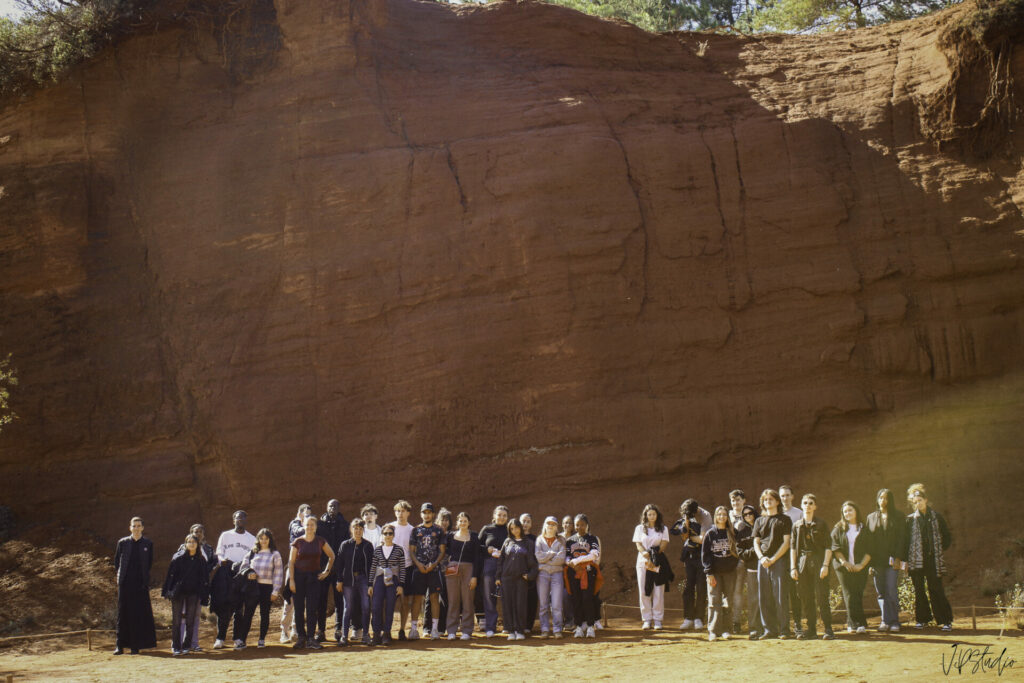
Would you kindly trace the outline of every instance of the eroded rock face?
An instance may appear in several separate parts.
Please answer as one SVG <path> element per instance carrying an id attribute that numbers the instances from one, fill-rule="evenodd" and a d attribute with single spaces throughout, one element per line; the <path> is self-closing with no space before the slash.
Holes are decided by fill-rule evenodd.
<path id="1" fill-rule="evenodd" d="M 117 538 L 132 514 L 142 514 L 156 539 L 174 545 L 194 518 L 226 529 L 232 508 L 247 507 L 252 523 L 282 530 L 298 502 L 342 498 L 349 517 L 367 499 L 387 509 L 398 496 L 471 510 L 479 524 L 497 501 L 542 515 L 589 511 L 615 580 L 632 581 L 629 532 L 646 501 L 671 511 L 688 495 L 713 508 L 736 485 L 753 494 L 787 480 L 799 492 L 813 490 L 830 521 L 846 497 L 869 508 L 876 489 L 923 479 L 959 534 L 960 560 L 985 545 L 965 531 L 991 523 L 984 503 L 1022 481 L 1024 275 L 1018 266 L 1024 201 L 1020 131 L 984 162 L 934 145 L 921 133 L 922 105 L 952 74 L 938 37 L 954 14 L 831 37 L 712 38 L 705 57 L 696 56 L 697 35 L 656 36 L 547 5 L 511 3 L 465 9 L 403 0 L 278 0 L 269 52 L 240 70 L 210 33 L 173 28 L 121 42 L 70 79 L 0 111 L 0 352 L 12 351 L 22 379 L 14 400 L 21 419 L 0 437 L 1 499 L 23 520 L 40 511 Z M 1012 74 L 1024 82 L 1024 49 L 1012 50 Z"/>

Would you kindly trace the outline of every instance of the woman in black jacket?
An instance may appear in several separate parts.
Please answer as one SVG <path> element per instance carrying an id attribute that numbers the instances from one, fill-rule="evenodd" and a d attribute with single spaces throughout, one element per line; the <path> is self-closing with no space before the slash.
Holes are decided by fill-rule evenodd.
<path id="1" fill-rule="evenodd" d="M 882 488 L 876 495 L 877 510 L 867 516 L 867 529 L 871 533 L 874 543 L 874 551 L 869 571 L 873 579 L 881 614 L 880 631 L 898 632 L 900 630 L 898 589 L 899 571 L 906 559 L 906 519 L 896 510 L 894 495 L 890 489 Z"/>
<path id="2" fill-rule="evenodd" d="M 871 536 L 862 523 L 858 506 L 853 501 L 845 501 L 842 506 L 842 519 L 834 527 L 831 536 L 834 568 L 838 577 L 847 611 L 847 633 L 864 633 L 866 629 L 866 620 L 863 608 L 863 598 L 868 575 L 867 568 L 871 561 L 872 544 Z"/>
<path id="3" fill-rule="evenodd" d="M 175 656 L 189 653 L 193 646 L 192 641 L 198 619 L 200 601 L 204 599 L 208 589 L 207 559 L 199 552 L 200 542 L 196 535 L 190 534 L 185 538 L 184 549 L 179 551 L 172 557 L 162 590 L 162 596 L 172 601 L 172 652 Z M 182 642 L 182 617 L 183 609 L 185 617 L 184 642 Z"/>
<path id="4" fill-rule="evenodd" d="M 344 593 L 344 610 L 338 645 L 345 646 L 349 644 L 349 630 L 358 601 L 360 619 L 354 629 L 362 631 L 362 644 L 367 645 L 371 644 L 370 627 L 371 610 L 368 589 L 374 549 L 373 544 L 364 539 L 365 522 L 358 517 L 349 524 L 351 537 L 341 543 L 336 556 L 336 591 Z"/>
<path id="5" fill-rule="evenodd" d="M 908 516 L 907 543 L 907 569 L 915 589 L 915 604 L 916 628 L 923 628 L 933 617 L 944 632 L 952 631 L 952 609 L 945 595 L 941 576 L 945 574 L 944 554 L 951 544 L 951 534 L 945 519 L 929 505 L 924 486 L 918 483 L 908 487 L 908 500 L 916 510 Z M 927 582 L 927 598 L 924 592 Z"/>
<path id="6" fill-rule="evenodd" d="M 508 537 L 501 548 L 496 567 L 496 584 L 501 586 L 504 613 L 505 629 L 508 633 L 508 640 L 523 640 L 527 629 L 527 599 L 528 581 L 536 579 L 538 568 L 534 542 L 525 536 L 522 523 L 514 517 L 507 525 Z"/>

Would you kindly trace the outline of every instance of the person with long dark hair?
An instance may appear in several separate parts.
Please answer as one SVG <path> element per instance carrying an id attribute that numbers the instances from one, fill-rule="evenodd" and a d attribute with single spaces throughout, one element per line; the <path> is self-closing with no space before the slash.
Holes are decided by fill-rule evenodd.
<path id="1" fill-rule="evenodd" d="M 785 575 L 789 565 L 785 558 L 789 551 L 792 531 L 792 519 L 781 511 L 781 498 L 775 490 L 765 488 L 760 497 L 762 516 L 755 521 L 752 533 L 754 541 L 753 547 L 758 560 L 758 596 L 763 630 L 758 639 L 789 638 L 789 614 L 788 581 Z"/>
<path id="2" fill-rule="evenodd" d="M 509 509 L 503 505 L 499 505 L 493 511 L 491 523 L 482 527 L 479 533 L 479 538 L 484 555 L 484 559 L 482 567 L 482 585 L 485 620 L 484 627 L 486 637 L 493 637 L 497 628 L 498 613 L 496 591 L 496 577 L 497 559 L 500 555 L 502 547 L 508 536 L 507 526 L 509 515 Z"/>
<path id="3" fill-rule="evenodd" d="M 914 512 L 907 517 L 907 569 L 914 586 L 916 627 L 920 629 L 927 625 L 933 616 L 943 631 L 950 632 L 952 628 L 953 612 L 945 594 L 942 579 L 946 569 L 944 556 L 951 544 L 951 534 L 945 519 L 930 506 L 923 484 L 917 483 L 908 487 L 908 500 L 914 507 Z M 927 583 L 927 598 L 924 590 Z"/>
<path id="4" fill-rule="evenodd" d="M 373 558 L 374 545 L 364 537 L 365 523 L 362 519 L 356 518 L 350 524 L 350 538 L 343 541 L 339 547 L 335 564 L 336 568 L 336 590 L 343 593 L 344 610 L 338 642 L 339 647 L 349 645 L 349 627 L 354 625 L 356 632 L 361 634 L 362 644 L 370 645 L 369 625 L 371 614 L 368 589 Z"/>
<path id="5" fill-rule="evenodd" d="M 501 586 L 504 623 L 509 640 L 524 640 L 527 624 L 527 598 L 528 582 L 536 577 L 538 565 L 533 541 L 525 537 L 523 525 L 519 519 L 513 518 L 507 523 L 508 537 L 503 544 L 497 561 L 496 574 L 496 584 Z"/>
<path id="6" fill-rule="evenodd" d="M 388 645 L 392 644 L 391 633 L 393 625 L 395 602 L 403 594 L 406 570 L 404 549 L 394 542 L 396 522 L 384 526 L 381 531 L 382 544 L 375 548 L 371 567 L 368 594 L 372 601 L 373 628 L 374 632 L 372 645 Z"/>
<path id="7" fill-rule="evenodd" d="M 168 568 L 161 596 L 172 601 L 172 654 L 176 656 L 189 653 L 193 645 L 192 639 L 199 612 L 199 605 L 208 589 L 209 574 L 206 557 L 202 554 L 198 537 L 190 533 L 185 539 L 183 548 L 173 556 Z M 182 630 L 182 613 L 184 613 L 185 626 Z M 182 641 L 182 631 L 186 634 Z"/>
<path id="8" fill-rule="evenodd" d="M 330 575 L 335 557 L 334 551 L 323 537 L 316 535 L 318 520 L 313 515 L 304 519 L 304 535 L 292 541 L 288 568 L 290 579 L 290 588 L 295 600 L 295 618 L 298 637 L 293 647 L 299 649 L 306 647 L 317 650 L 323 647 L 315 638 L 319 598 L 320 582 Z M 321 571 L 321 555 L 326 555 L 328 559 L 325 567 Z"/>
<path id="9" fill-rule="evenodd" d="M 636 566 L 642 625 L 643 631 L 653 627 L 656 631 L 661 629 L 664 615 L 665 584 L 654 585 L 649 594 L 647 590 L 647 572 L 658 571 L 658 553 L 664 553 L 669 543 L 669 532 L 660 509 L 652 503 L 646 505 L 641 513 L 640 522 L 634 530 L 633 541 L 638 551 Z"/>
<path id="10" fill-rule="evenodd" d="M 683 599 L 684 619 L 680 627 L 682 631 L 690 628 L 703 629 L 704 625 L 702 619 L 707 610 L 707 583 L 701 560 L 701 544 L 704 534 L 709 527 L 703 525 L 701 511 L 697 501 L 693 499 L 688 499 L 678 508 L 681 516 L 670 529 L 670 534 L 681 536 L 683 541 L 680 559 L 684 566 Z"/>
<path id="11" fill-rule="evenodd" d="M 284 577 L 283 561 L 270 529 L 263 527 L 256 534 L 257 543 L 243 562 L 242 570 L 251 569 L 249 579 L 256 582 L 257 600 L 246 602 L 243 617 L 243 625 L 241 636 L 243 643 L 247 639 L 257 605 L 260 612 L 260 622 L 258 647 L 265 648 L 265 640 L 270 624 L 270 609 L 272 601 L 279 599 Z"/>
<path id="12" fill-rule="evenodd" d="M 899 571 L 905 562 L 907 542 L 905 517 L 896 510 L 894 493 L 890 490 L 884 487 L 876 495 L 876 510 L 868 514 L 866 526 L 873 538 L 874 550 L 869 568 L 869 573 L 873 580 L 881 613 L 879 631 L 900 632 L 898 587 Z"/>
<path id="13" fill-rule="evenodd" d="M 746 609 L 749 637 L 754 640 L 761 631 L 762 626 L 758 596 L 758 586 L 759 560 L 753 548 L 754 544 L 752 533 L 754 524 L 758 516 L 758 509 L 752 505 L 744 504 L 741 510 L 741 520 L 734 525 L 738 553 L 740 558 L 741 564 L 736 573 L 742 573 L 746 597 L 744 602 Z M 734 622 L 734 633 L 739 633 L 742 626 L 742 614 L 738 614 L 734 611 L 733 616 Z M 739 610 L 740 601 L 736 599 L 734 610 Z"/>
<path id="14" fill-rule="evenodd" d="M 808 493 L 803 496 L 801 506 L 804 516 L 794 524 L 790 557 L 791 578 L 797 583 L 792 588 L 800 591 L 803 608 L 807 623 L 807 630 L 801 630 L 797 637 L 802 640 L 815 639 L 817 635 L 816 615 L 820 614 L 824 631 L 823 640 L 835 639 L 832 627 L 828 577 L 832 555 L 831 540 L 826 522 L 816 516 L 817 503 L 815 494 Z"/>
<path id="15" fill-rule="evenodd" d="M 859 507 L 852 501 L 845 501 L 841 507 L 842 518 L 834 527 L 831 535 L 833 558 L 833 565 L 836 571 L 847 610 L 847 633 L 865 633 L 867 624 L 863 608 L 863 598 L 868 575 L 867 568 L 871 561 L 872 544 L 870 532 L 866 531 L 862 522 Z"/>
<path id="16" fill-rule="evenodd" d="M 701 547 L 702 564 L 707 578 L 709 608 L 708 639 L 712 642 L 718 639 L 728 640 L 731 621 L 729 613 L 731 605 L 726 606 L 728 591 L 734 584 L 734 574 L 737 569 L 738 556 L 734 529 L 729 519 L 728 510 L 725 506 L 717 506 L 713 517 L 715 526 L 704 534 Z"/>
<path id="17" fill-rule="evenodd" d="M 592 638 L 596 637 L 594 624 L 599 618 L 599 609 L 595 595 L 600 588 L 601 576 L 599 568 L 600 554 L 600 545 L 597 537 L 590 533 L 589 520 L 585 514 L 579 513 L 574 520 L 576 533 L 566 540 L 566 565 L 564 570 L 568 591 L 573 604 L 573 612 L 576 623 L 575 638 L 585 637 Z"/>
<path id="18" fill-rule="evenodd" d="M 483 561 L 483 551 L 477 533 L 470 530 L 471 519 L 468 513 L 461 511 L 455 519 L 455 531 L 449 531 L 446 537 L 446 547 L 449 559 L 445 571 L 448 598 L 450 602 L 448 607 L 447 636 L 450 641 L 456 639 L 460 625 L 462 631 L 461 640 L 470 641 L 473 628 L 474 606 L 474 594 L 480 574 Z"/>

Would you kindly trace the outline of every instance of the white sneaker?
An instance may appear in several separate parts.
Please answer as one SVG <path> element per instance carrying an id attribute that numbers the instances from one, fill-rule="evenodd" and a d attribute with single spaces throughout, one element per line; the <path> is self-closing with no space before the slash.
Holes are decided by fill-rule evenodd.
<path id="1" fill-rule="evenodd" d="M 525 634 L 521 632 L 515 634 L 516 636 L 516 640 L 525 640 L 526 638 Z"/>
<path id="2" fill-rule="evenodd" d="M 642 625 L 642 630 L 650 630 L 651 628 L 651 623 L 648 621 L 644 621 Z"/>
<path id="3" fill-rule="evenodd" d="M 447 640 L 451 641 L 456 640 L 457 636 L 458 635 L 454 632 L 448 634 Z"/>
<path id="4" fill-rule="evenodd" d="M 546 630 L 542 630 L 539 637 L 542 639 L 546 639 L 550 638 L 550 632 Z"/>
<path id="5" fill-rule="evenodd" d="M 694 622 L 694 628 L 697 630 L 701 630 L 704 628 L 704 624 L 702 620 L 697 618 Z"/>
<path id="6" fill-rule="evenodd" d="M 213 649 L 217 650 L 218 649 L 223 649 L 224 645 L 224 640 L 217 638 L 214 643 L 213 648 Z"/>
<path id="7" fill-rule="evenodd" d="M 729 640 L 730 636 L 730 633 L 728 632 L 723 632 L 722 636 L 721 637 L 722 640 Z"/>
<path id="8" fill-rule="evenodd" d="M 574 637 L 576 638 L 580 638 L 584 637 L 584 630 L 582 626 L 578 626 L 575 630 L 574 633 Z"/>
<path id="9" fill-rule="evenodd" d="M 714 632 L 709 632 L 708 635 L 708 641 L 710 642 L 714 642 L 717 638 L 717 637 Z"/>
<path id="10" fill-rule="evenodd" d="M 510 632 L 507 637 L 507 640 L 512 641 L 518 640 L 517 639 L 516 635 L 514 632 Z"/>
<path id="11" fill-rule="evenodd" d="M 596 636 L 594 626 L 591 626 L 587 628 L 586 633 L 586 637 L 591 638 L 595 638 Z"/>
<path id="12" fill-rule="evenodd" d="M 358 641 L 362 639 L 362 630 L 360 629 L 354 629 L 352 639 L 356 641 Z"/>
<path id="13" fill-rule="evenodd" d="M 289 642 L 290 638 L 287 632 L 283 630 L 281 632 L 280 639 L 280 643 L 285 644 Z"/>
<path id="14" fill-rule="evenodd" d="M 846 629 L 846 633 L 849 634 L 854 634 L 857 632 L 856 631 L 853 627 L 849 627 Z"/>
<path id="15" fill-rule="evenodd" d="M 663 627 L 661 622 L 659 621 L 655 621 L 654 624 L 653 629 L 657 631 L 662 629 Z"/>
<path id="16" fill-rule="evenodd" d="M 239 639 L 235 639 L 233 645 L 234 643 L 234 649 L 237 650 L 245 649 L 246 645 L 245 642 Z"/>
<path id="17" fill-rule="evenodd" d="M 862 634 L 866 633 L 866 627 L 862 626 L 858 626 L 855 633 Z"/>
<path id="18" fill-rule="evenodd" d="M 603 626 L 602 621 L 599 619 L 594 622 L 593 627 L 597 629 L 598 630 L 603 630 Z"/>
<path id="19" fill-rule="evenodd" d="M 433 640 L 438 640 L 440 636 L 439 632 L 437 628 L 433 628 L 430 633 L 430 639 Z"/>
<path id="20" fill-rule="evenodd" d="M 883 623 L 880 623 L 877 630 L 880 632 L 887 632 L 889 629 L 888 625 Z"/>
<path id="21" fill-rule="evenodd" d="M 685 619 L 680 626 L 680 630 L 690 630 L 694 625 L 694 621 L 690 619 Z"/>
<path id="22" fill-rule="evenodd" d="M 895 624 L 891 626 L 890 625 L 889 630 L 890 632 L 895 633 L 900 631 L 900 626 L 899 624 Z"/>
<path id="23" fill-rule="evenodd" d="M 463 633 L 459 639 L 463 641 L 467 641 L 471 640 L 471 635 L 468 633 Z"/>
<path id="24" fill-rule="evenodd" d="M 491 638 L 495 635 L 494 631 L 486 631 L 485 635 L 487 638 Z"/>
<path id="25" fill-rule="evenodd" d="M 409 640 L 418 640 L 420 637 L 419 633 L 415 624 L 413 624 L 409 632 Z"/>

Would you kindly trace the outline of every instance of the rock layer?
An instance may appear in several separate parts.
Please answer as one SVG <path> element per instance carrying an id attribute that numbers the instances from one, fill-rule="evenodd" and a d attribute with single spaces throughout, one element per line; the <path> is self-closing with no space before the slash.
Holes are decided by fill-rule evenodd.
<path id="1" fill-rule="evenodd" d="M 815 490 L 832 520 L 845 497 L 869 503 L 877 488 L 925 480 L 968 551 L 994 552 L 965 531 L 987 525 L 983 502 L 1022 482 L 1024 275 L 1018 266 L 1024 197 L 1020 131 L 984 161 L 933 143 L 924 133 L 929 97 L 948 85 L 954 71 L 942 31 L 970 7 L 914 22 L 829 36 L 744 38 L 647 33 L 552 6 L 521 2 L 462 8 L 404 0 L 279 0 L 236 33 L 173 26 L 120 42 L 65 81 L 0 110 L 0 352 L 12 352 L 22 380 L 13 400 L 21 419 L 0 436 L 0 500 L 24 519 L 39 511 L 116 538 L 132 513 L 147 516 L 151 533 L 172 544 L 195 517 L 225 528 L 232 508 L 248 507 L 254 523 L 280 529 L 298 502 L 340 497 L 350 515 L 365 500 L 428 499 L 483 516 L 498 501 L 542 515 L 587 510 L 603 538 L 613 580 L 631 581 L 629 530 L 649 499 L 670 510 L 691 494 L 709 507 L 736 484 L 752 493 L 787 480 L 799 491 Z M 1024 49 L 1011 50 L 1010 72 L 1024 82 Z"/>

